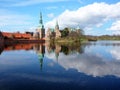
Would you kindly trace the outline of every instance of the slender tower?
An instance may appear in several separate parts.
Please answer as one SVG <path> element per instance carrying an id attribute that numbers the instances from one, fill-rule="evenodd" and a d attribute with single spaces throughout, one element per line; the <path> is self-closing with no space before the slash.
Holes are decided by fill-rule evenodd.
<path id="1" fill-rule="evenodd" d="M 59 28 L 58 21 L 56 21 L 55 29 L 58 30 L 59 30 Z"/>
<path id="2" fill-rule="evenodd" d="M 40 16 L 39 25 L 42 30 L 44 27 L 42 17 L 42 13 L 40 11 Z"/>
<path id="3" fill-rule="evenodd" d="M 57 38 L 61 37 L 61 32 L 60 34 L 59 28 L 58 21 L 56 21 L 55 30 L 55 37 Z"/>
<path id="4" fill-rule="evenodd" d="M 40 11 L 40 16 L 39 25 L 37 29 L 37 31 L 39 34 L 39 38 L 41 39 L 45 38 L 45 31 L 42 18 L 42 13 Z"/>

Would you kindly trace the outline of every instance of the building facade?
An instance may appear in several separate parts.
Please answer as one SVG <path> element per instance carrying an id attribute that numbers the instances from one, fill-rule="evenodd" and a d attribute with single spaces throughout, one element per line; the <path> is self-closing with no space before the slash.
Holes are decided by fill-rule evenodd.
<path id="1" fill-rule="evenodd" d="M 34 36 L 34 38 L 40 39 L 44 39 L 45 37 L 45 29 L 43 23 L 42 17 L 42 13 L 40 11 L 40 16 L 39 25 L 36 30 L 36 31 L 33 36 Z"/>
<path id="2" fill-rule="evenodd" d="M 52 38 L 60 38 L 61 36 L 61 31 L 60 33 L 58 22 L 56 20 L 56 24 L 54 29 L 50 29 L 49 27 L 46 33 L 46 40 L 48 40 Z"/>
<path id="3" fill-rule="evenodd" d="M 58 21 L 56 21 L 55 30 L 55 36 L 56 38 L 60 38 L 61 37 L 61 33 L 59 29 Z"/>

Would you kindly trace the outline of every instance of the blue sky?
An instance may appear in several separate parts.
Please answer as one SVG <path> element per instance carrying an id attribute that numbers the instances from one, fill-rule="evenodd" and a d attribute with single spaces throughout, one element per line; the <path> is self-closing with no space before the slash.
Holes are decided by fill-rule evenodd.
<path id="1" fill-rule="evenodd" d="M 18 31 L 23 32 L 28 31 L 32 31 L 34 32 L 37 27 L 39 23 L 39 15 L 40 11 L 42 12 L 43 16 L 43 21 L 47 32 L 47 28 L 54 28 L 56 20 L 58 20 L 59 25 L 61 29 L 65 28 L 66 27 L 72 27 L 76 28 L 78 26 L 84 30 L 85 32 L 85 34 L 96 35 L 115 34 L 120 34 L 120 1 L 118 0 L 0 0 L 0 30 L 6 32 L 6 31 L 11 32 L 16 32 Z"/>

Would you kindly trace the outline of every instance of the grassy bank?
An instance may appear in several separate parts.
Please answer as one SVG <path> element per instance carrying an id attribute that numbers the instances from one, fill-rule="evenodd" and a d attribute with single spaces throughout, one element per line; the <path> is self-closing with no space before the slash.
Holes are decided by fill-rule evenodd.
<path id="1" fill-rule="evenodd" d="M 64 43 L 79 43 L 89 41 L 84 37 L 66 37 L 62 38 L 58 38 L 54 40 L 55 42 Z"/>

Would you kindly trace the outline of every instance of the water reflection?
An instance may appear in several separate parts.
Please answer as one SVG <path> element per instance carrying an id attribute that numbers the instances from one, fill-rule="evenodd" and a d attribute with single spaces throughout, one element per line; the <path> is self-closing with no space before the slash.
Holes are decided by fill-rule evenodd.
<path id="1" fill-rule="evenodd" d="M 112 41 L 100 41 L 96 42 L 92 42 L 81 44 L 68 45 L 64 44 L 55 44 L 48 42 L 47 42 L 44 44 L 38 44 L 40 43 L 34 44 L 22 44 L 10 46 L 1 46 L 0 49 L 1 54 L 4 51 L 2 50 L 6 51 L 23 50 L 27 50 L 27 51 L 31 50 L 35 51 L 36 54 L 38 58 L 41 71 L 43 68 L 43 66 L 47 63 L 44 63 L 44 59 L 47 58 L 48 58 L 54 61 L 53 62 L 58 64 L 67 71 L 72 69 L 77 70 L 77 72 L 83 73 L 87 75 L 92 75 L 93 77 L 97 77 L 97 76 L 101 77 L 109 75 L 114 75 L 112 76 L 120 77 L 120 69 L 119 71 L 120 65 L 120 42 L 118 41 L 110 42 Z"/>
<path id="2" fill-rule="evenodd" d="M 0 56 L 1 54 L 2 53 L 4 49 L 4 45 L 0 43 Z"/>
<path id="3" fill-rule="evenodd" d="M 43 60 L 45 52 L 45 45 L 40 44 L 37 44 L 33 45 L 33 50 L 35 50 L 38 56 L 38 59 L 40 63 L 40 68 L 42 71 L 43 64 Z"/>

